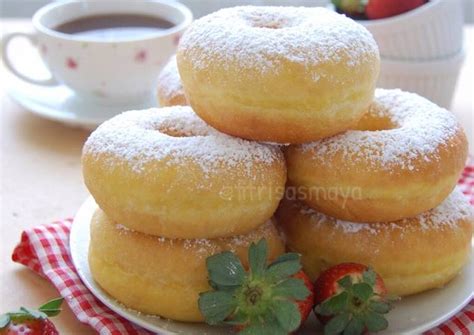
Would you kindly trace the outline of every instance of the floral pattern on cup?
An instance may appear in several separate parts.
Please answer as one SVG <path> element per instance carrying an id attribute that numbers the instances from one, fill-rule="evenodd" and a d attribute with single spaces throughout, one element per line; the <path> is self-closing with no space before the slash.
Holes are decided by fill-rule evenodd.
<path id="1" fill-rule="evenodd" d="M 137 104 L 153 96 L 159 73 L 165 63 L 176 51 L 176 42 L 192 21 L 192 13 L 185 7 L 177 2 L 136 0 L 123 2 L 123 6 L 131 11 L 144 14 L 162 12 L 167 13 L 165 18 L 175 25 L 168 30 L 152 36 L 110 41 L 99 41 L 66 34 L 56 34 L 53 29 L 65 14 L 70 20 L 99 13 L 113 13 L 117 10 L 115 2 L 92 1 L 85 7 L 81 1 L 55 1 L 44 7 L 33 16 L 34 34 L 17 33 L 7 34 L 2 48 L 7 67 L 22 80 L 37 85 L 56 85 L 61 84 L 67 86 L 83 99 L 92 99 L 105 105 Z M 6 52 L 8 41 L 21 36 L 30 39 L 33 45 L 37 45 L 39 54 L 51 73 L 51 78 L 38 80 L 22 73 L 15 68 L 12 62 L 8 62 L 8 56 Z"/>
<path id="2" fill-rule="evenodd" d="M 66 65 L 69 69 L 74 70 L 78 67 L 78 62 L 74 59 L 72 57 L 68 57 L 66 60 Z"/>
<path id="3" fill-rule="evenodd" d="M 147 60 L 148 56 L 148 54 L 146 50 L 139 50 L 135 55 L 135 62 L 139 63 L 143 63 Z"/>
<path id="4" fill-rule="evenodd" d="M 178 45 L 182 36 L 179 34 L 178 34 L 174 36 L 173 42 L 175 46 L 179 46 Z"/>

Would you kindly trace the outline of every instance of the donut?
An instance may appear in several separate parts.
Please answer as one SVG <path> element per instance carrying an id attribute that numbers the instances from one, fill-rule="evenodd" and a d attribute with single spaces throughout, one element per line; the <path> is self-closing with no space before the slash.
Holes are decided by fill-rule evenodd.
<path id="1" fill-rule="evenodd" d="M 319 211 L 342 220 L 360 222 L 378 222 L 393 221 L 417 215 L 439 205 L 451 192 L 455 186 L 467 159 L 467 140 L 463 130 L 452 113 L 415 94 L 394 90 L 376 89 L 375 99 L 368 112 L 353 130 L 325 139 L 300 145 L 289 146 L 285 153 L 288 171 L 288 179 L 298 197 L 311 207 Z"/>
<path id="2" fill-rule="evenodd" d="M 86 185 L 98 204 L 113 220 L 139 232 L 171 238 L 213 238 L 247 233 L 266 221 L 273 215 L 283 194 L 286 180 L 286 168 L 283 154 L 277 146 L 246 141 L 220 133 L 206 124 L 187 105 L 125 112 L 105 122 L 94 131 L 84 145 L 82 159 L 84 180 Z"/>
<path id="3" fill-rule="evenodd" d="M 165 66 L 161 72 L 158 79 L 158 83 L 157 94 L 159 105 L 163 107 L 166 106 L 184 105 L 188 105 L 184 92 L 178 70 L 175 56 L 173 56 Z"/>
<path id="4" fill-rule="evenodd" d="M 363 115 L 372 101 L 380 64 L 378 48 L 372 36 L 363 26 L 344 16 L 323 8 L 269 7 L 245 6 L 223 9 L 195 21 L 183 36 L 178 47 L 177 58 L 179 71 L 188 100 L 197 114 L 209 124 L 222 132 L 246 139 L 284 143 L 301 143 L 319 139 L 345 131 L 355 124 Z"/>
<path id="5" fill-rule="evenodd" d="M 316 279 L 321 271 L 334 265 L 345 262 L 354 262 L 371 266 L 383 278 L 389 293 L 401 296 L 417 293 L 433 288 L 441 287 L 455 277 L 470 257 L 473 222 L 472 209 L 460 190 L 456 189 L 437 207 L 413 218 L 384 223 L 356 223 L 334 219 L 314 210 L 297 200 L 287 200 L 283 201 L 276 215 L 279 225 L 287 238 L 287 247 L 291 250 L 302 254 L 303 268 L 312 280 Z"/>
<path id="6" fill-rule="evenodd" d="M 144 313 L 181 321 L 204 321 L 197 304 L 199 293 L 210 290 L 206 266 L 206 258 L 217 253 L 229 250 L 236 253 L 246 268 L 248 266 L 247 255 L 250 244 L 265 238 L 268 244 L 269 258 L 274 259 L 285 251 L 284 243 L 272 221 L 268 221 L 248 234 L 234 237 L 210 239 L 168 239 L 136 232 L 110 220 L 102 210 L 96 210 L 91 223 L 91 238 L 89 250 L 89 264 L 93 278 L 107 293 L 128 307 Z"/>

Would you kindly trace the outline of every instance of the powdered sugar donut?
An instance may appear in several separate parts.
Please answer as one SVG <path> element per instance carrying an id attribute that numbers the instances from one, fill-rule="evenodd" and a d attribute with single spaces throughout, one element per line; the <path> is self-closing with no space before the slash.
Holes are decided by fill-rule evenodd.
<path id="1" fill-rule="evenodd" d="M 240 258 L 244 266 L 248 267 L 247 255 L 250 244 L 263 238 L 267 240 L 269 258 L 273 260 L 285 251 L 285 244 L 271 219 L 248 234 L 224 238 L 208 239 L 168 239 L 136 232 L 113 222 L 102 210 L 96 210 L 91 223 L 91 240 L 89 250 L 89 264 L 92 275 L 97 283 L 110 295 L 128 307 L 147 314 L 152 314 L 176 320 L 192 322 L 203 321 L 203 317 L 198 308 L 198 298 L 200 293 L 210 290 L 205 258 L 223 251 L 232 251 Z"/>
<path id="2" fill-rule="evenodd" d="M 467 155 L 467 140 L 463 130 L 452 113 L 415 94 L 394 90 L 378 89 L 369 111 L 354 130 L 312 143 L 289 147 L 286 152 L 289 183 L 297 188 L 300 198 L 312 207 L 324 213 L 340 219 L 359 222 L 372 222 L 391 221 L 413 216 L 435 207 L 443 201 L 454 188 L 466 161 Z"/>
<path id="3" fill-rule="evenodd" d="M 261 144 L 234 138 L 218 132 L 206 124 L 188 107 L 177 106 L 165 108 L 126 112 L 107 121 L 91 134 L 84 147 L 82 159 L 85 183 L 98 204 L 112 220 L 140 232 L 171 238 L 210 238 L 247 233 L 269 219 L 276 209 L 284 191 L 286 172 L 283 154 L 276 146 Z"/>
<path id="4" fill-rule="evenodd" d="M 176 58 L 174 55 L 165 66 L 159 75 L 157 93 L 158 101 L 160 106 L 188 105 L 177 67 Z"/>
<path id="5" fill-rule="evenodd" d="M 338 220 L 317 212 L 300 202 L 284 200 L 276 214 L 278 221 L 286 236 L 288 249 L 302 254 L 303 269 L 313 280 L 317 278 L 320 272 L 331 266 L 345 262 L 354 262 L 372 266 L 383 278 L 389 293 L 403 296 L 442 286 L 458 274 L 460 270 L 469 259 L 471 252 L 471 242 L 474 220 L 471 207 L 459 189 L 455 189 L 438 207 L 409 219 L 384 223 L 356 223 Z"/>
<path id="6" fill-rule="evenodd" d="M 177 56 L 179 70 L 188 100 L 193 109 L 209 124 L 222 132 L 247 139 L 285 143 L 302 143 L 330 136 L 348 129 L 358 121 L 371 103 L 379 70 L 379 54 L 377 46 L 371 35 L 365 28 L 346 17 L 323 8 L 267 7 L 246 6 L 223 9 L 195 21 L 181 39 Z"/>

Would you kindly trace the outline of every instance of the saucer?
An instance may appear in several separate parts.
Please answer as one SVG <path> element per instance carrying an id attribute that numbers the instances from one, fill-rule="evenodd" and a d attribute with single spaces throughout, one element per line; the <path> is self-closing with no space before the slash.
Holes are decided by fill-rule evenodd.
<path id="1" fill-rule="evenodd" d="M 91 100 L 87 100 L 80 97 L 64 85 L 50 86 L 43 86 L 26 83 L 10 75 L 8 81 L 7 94 L 21 106 L 32 113 L 44 118 L 62 123 L 68 126 L 83 128 L 88 130 L 92 130 L 108 119 L 124 111 L 157 107 L 157 102 L 155 97 L 151 97 L 139 104 L 106 106 L 98 104 Z"/>

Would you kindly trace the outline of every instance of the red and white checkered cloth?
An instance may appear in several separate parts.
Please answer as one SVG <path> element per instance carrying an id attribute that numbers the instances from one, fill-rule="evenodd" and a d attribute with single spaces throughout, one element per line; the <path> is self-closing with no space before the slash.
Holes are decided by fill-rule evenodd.
<path id="1" fill-rule="evenodd" d="M 84 285 L 76 272 L 71 259 L 69 248 L 69 236 L 72 219 L 67 219 L 27 230 L 22 233 L 21 240 L 15 249 L 12 256 L 13 261 L 23 264 L 47 279 L 56 287 L 60 294 L 66 301 L 78 319 L 82 322 L 88 324 L 101 334 L 121 335 L 126 334 L 151 334 L 151 333 L 119 316 L 96 299 Z M 474 300 L 459 313 L 443 324 L 427 332 L 426 335 L 467 335 L 474 334 Z M 459 183 L 464 193 L 470 198 L 470 202 L 474 205 L 474 164 L 470 164 L 465 169 Z"/>
<path id="2" fill-rule="evenodd" d="M 73 219 L 67 219 L 29 229 L 23 232 L 19 243 L 12 254 L 12 260 L 28 267 L 51 282 L 68 304 L 79 321 L 90 325 L 100 334 L 122 335 L 127 334 L 152 334 L 118 315 L 95 298 L 82 282 L 77 273 L 71 259 L 69 247 L 69 235 Z"/>

